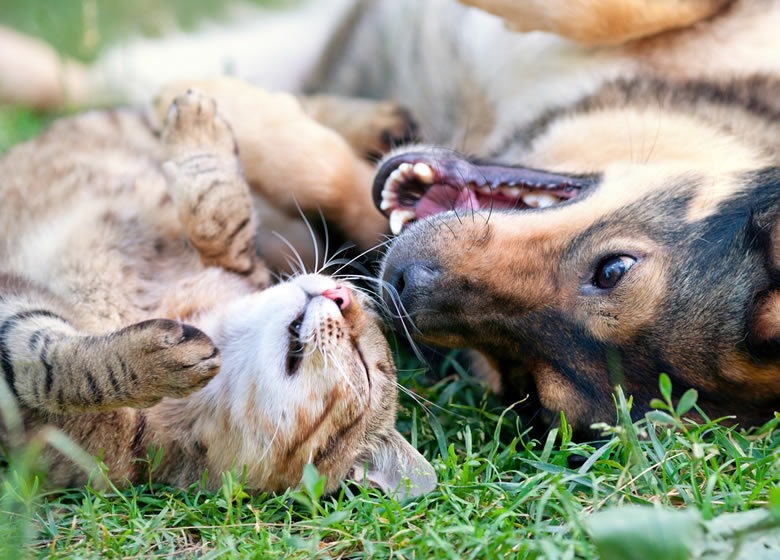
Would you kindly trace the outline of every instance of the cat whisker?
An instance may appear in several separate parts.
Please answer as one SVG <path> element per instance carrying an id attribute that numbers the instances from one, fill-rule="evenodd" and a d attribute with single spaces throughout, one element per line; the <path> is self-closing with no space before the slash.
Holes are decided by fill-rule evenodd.
<path id="1" fill-rule="evenodd" d="M 429 408 L 425 405 L 424 400 L 417 395 L 413 392 L 396 381 L 397 388 L 412 399 L 424 411 L 426 415 L 433 415 Z"/>
<path id="2" fill-rule="evenodd" d="M 394 286 L 379 278 L 353 274 L 354 275 L 343 275 L 338 278 L 347 279 L 361 279 L 378 283 L 382 288 L 387 290 L 397 313 L 394 314 L 385 300 L 379 293 L 374 301 L 378 303 L 387 316 L 392 319 L 399 319 L 411 348 L 416 357 L 423 363 L 428 365 L 428 363 L 417 345 L 412 338 L 409 326 L 407 326 L 407 320 L 413 331 L 419 332 L 410 315 L 404 307 Z"/>
<path id="3" fill-rule="evenodd" d="M 314 270 L 319 270 L 319 245 L 317 240 L 317 236 L 312 227 L 308 219 L 304 213 L 296 198 L 294 196 L 293 201 L 310 235 L 314 252 Z"/>
<path id="4" fill-rule="evenodd" d="M 386 301 L 378 293 L 370 292 L 364 289 L 358 287 L 352 286 L 352 288 L 364 293 L 374 301 L 387 318 L 400 320 L 407 340 L 413 352 L 420 362 L 428 366 L 428 362 L 413 339 L 411 335 L 410 329 L 407 325 L 407 320 L 413 331 L 418 331 L 410 315 L 405 309 L 394 287 L 384 280 L 371 276 L 356 274 L 344 274 L 338 275 L 334 274 L 332 277 L 339 280 L 364 280 L 370 282 L 376 282 L 385 289 L 387 289 L 397 313 L 393 313 Z"/>
<path id="5" fill-rule="evenodd" d="M 336 370 L 341 376 L 350 388 L 355 398 L 361 405 L 365 405 L 364 399 L 361 396 L 347 374 L 342 367 L 339 367 L 339 361 L 335 359 L 333 355 L 331 363 L 333 363 Z"/>
<path id="6" fill-rule="evenodd" d="M 318 273 L 325 269 L 326 263 L 328 259 L 329 243 L 329 232 L 325 218 L 321 208 L 318 207 L 318 214 L 322 225 L 325 242 L 323 256 L 323 265 L 321 269 L 317 269 L 315 265 L 315 268 Z"/>
<path id="7" fill-rule="evenodd" d="M 360 293 L 366 296 L 372 301 L 374 305 L 381 306 L 386 305 L 379 298 L 377 293 L 361 286 L 351 285 L 351 289 Z M 334 278 L 335 280 L 340 281 L 344 281 L 359 280 L 366 277 L 355 275 L 342 275 Z"/>
<path id="8" fill-rule="evenodd" d="M 343 264 L 350 262 L 353 259 L 343 258 L 336 258 L 340 255 L 346 252 L 355 247 L 355 244 L 348 242 L 346 242 L 339 247 L 323 264 L 319 272 L 324 274 L 324 271 L 331 266 Z"/>
<path id="9" fill-rule="evenodd" d="M 288 260 L 290 267 L 296 275 L 306 273 L 306 267 L 303 260 L 301 256 L 291 242 L 286 239 L 283 235 L 276 231 L 272 231 L 272 234 L 282 241 L 291 251 L 297 262 L 294 263 Z M 296 264 L 300 267 L 298 272 L 295 269 L 294 264 Z"/>
<path id="10" fill-rule="evenodd" d="M 267 444 L 263 452 L 258 460 L 258 464 L 261 464 L 263 460 L 272 448 L 279 431 L 281 424 L 283 415 L 283 411 L 280 411 L 279 417 L 276 424 L 276 427 L 270 441 Z"/>
<path id="11" fill-rule="evenodd" d="M 367 254 L 371 252 L 379 249 L 389 244 L 393 240 L 391 238 L 377 244 L 362 252 L 358 255 L 353 258 L 347 263 L 344 264 L 334 271 L 333 274 L 337 274 L 347 266 L 351 265 L 351 264 Z"/>
<path id="12" fill-rule="evenodd" d="M 437 409 L 444 413 L 459 419 L 467 419 L 467 417 L 444 407 L 434 402 L 427 399 L 396 382 L 397 387 L 416 402 L 427 414 L 432 415 L 431 411 L 424 403 L 428 404 L 432 407 Z"/>

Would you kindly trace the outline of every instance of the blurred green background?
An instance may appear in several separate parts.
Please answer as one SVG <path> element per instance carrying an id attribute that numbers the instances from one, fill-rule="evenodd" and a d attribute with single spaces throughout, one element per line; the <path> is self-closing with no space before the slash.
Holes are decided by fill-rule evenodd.
<path id="1" fill-rule="evenodd" d="M 4 25 L 45 40 L 63 55 L 86 61 L 92 61 L 102 49 L 118 41 L 136 36 L 159 36 L 174 29 L 187 30 L 195 28 L 200 21 L 228 18 L 231 9 L 242 4 L 267 5 L 277 6 L 290 3 L 294 0 L 230 0 L 224 1 L 202 0 L 0 0 L 0 25 Z M 0 153 L 7 151 L 13 144 L 27 139 L 36 134 L 55 115 L 41 115 L 23 107 L 0 106 Z"/>
<path id="2" fill-rule="evenodd" d="M 61 53 L 84 60 L 92 60 L 101 49 L 120 38 L 133 35 L 158 36 L 174 28 L 190 29 L 203 19 L 223 18 L 238 2 L 234 0 L 221 1 L 205 0 L 3 0 L 0 4 L 0 23 L 46 40 Z M 243 4 L 274 5 L 284 4 L 286 0 L 243 0 Z"/>

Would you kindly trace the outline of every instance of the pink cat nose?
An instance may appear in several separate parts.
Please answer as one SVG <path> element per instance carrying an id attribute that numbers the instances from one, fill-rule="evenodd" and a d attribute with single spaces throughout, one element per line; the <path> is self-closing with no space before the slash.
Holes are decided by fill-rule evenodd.
<path id="1" fill-rule="evenodd" d="M 350 306 L 352 301 L 351 292 L 348 287 L 339 284 L 332 288 L 324 290 L 321 295 L 331 300 L 337 304 L 342 311 L 346 311 Z"/>

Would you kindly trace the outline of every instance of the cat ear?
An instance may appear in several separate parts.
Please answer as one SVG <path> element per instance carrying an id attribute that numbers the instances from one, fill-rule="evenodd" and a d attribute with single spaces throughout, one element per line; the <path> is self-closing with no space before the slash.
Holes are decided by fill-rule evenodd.
<path id="1" fill-rule="evenodd" d="M 374 450 L 370 457 L 355 464 L 347 477 L 359 483 L 367 482 L 371 486 L 377 487 L 386 493 L 400 499 L 415 497 L 434 490 L 437 483 L 437 478 L 434 470 L 430 463 L 409 443 L 394 429 L 388 436 L 384 438 L 378 448 Z"/>

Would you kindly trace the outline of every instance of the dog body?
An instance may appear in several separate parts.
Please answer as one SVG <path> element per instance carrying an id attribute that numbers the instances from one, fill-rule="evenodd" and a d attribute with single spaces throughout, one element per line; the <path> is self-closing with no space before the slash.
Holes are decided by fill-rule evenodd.
<path id="1" fill-rule="evenodd" d="M 543 25 L 539 22 L 526 22 L 527 33 L 512 32 L 505 20 L 450 0 L 366 2 L 349 33 L 337 36 L 318 70 L 306 84 L 307 89 L 356 96 L 394 99 L 409 108 L 419 122 L 424 140 L 484 156 L 501 147 L 512 132 L 552 108 L 570 105 L 595 91 L 607 81 L 647 74 L 678 79 L 696 79 L 780 72 L 774 24 L 780 17 L 780 4 L 770 0 L 754 2 L 734 2 L 721 13 L 695 25 L 617 45 L 578 43 L 554 33 L 533 31 Z M 538 17 L 557 9 L 561 19 L 574 18 L 573 5 L 610 3 L 581 1 L 548 3 L 512 2 L 504 4 L 517 5 L 537 4 Z M 705 4 L 705 2 L 658 2 L 662 4 Z M 551 28 L 553 32 L 564 32 L 568 29 Z"/>
<path id="2" fill-rule="evenodd" d="M 702 409 L 710 415 L 734 414 L 742 424 L 762 423 L 777 409 L 780 384 L 777 359 L 776 226 L 778 203 L 779 80 L 768 52 L 779 53 L 759 16 L 778 21 L 777 3 L 734 3 L 721 13 L 694 26 L 614 47 L 594 47 L 587 57 L 599 70 L 570 75 L 555 82 L 511 84 L 523 72 L 506 72 L 507 79 L 480 82 L 486 98 L 500 90 L 498 100 L 475 107 L 492 107 L 492 122 L 476 140 L 463 142 L 469 155 L 425 146 L 403 147 L 381 164 L 374 186 L 375 201 L 390 217 L 394 231 L 416 219 L 388 250 L 382 273 L 386 300 L 397 312 L 400 324 L 420 340 L 440 346 L 477 348 L 501 375 L 506 389 L 519 397 L 529 393 L 552 422 L 562 409 L 573 426 L 584 431 L 596 420 L 610 419 L 613 386 L 621 383 L 635 398 L 633 414 L 647 412 L 660 373 L 669 373 L 677 390 L 697 388 Z M 389 82 L 407 87 L 410 81 L 390 77 Z M 568 46 L 583 57 L 586 48 Z M 530 90 L 537 104 L 524 102 Z M 513 84 L 522 94 L 512 98 Z M 563 93 L 544 96 L 560 87 Z"/>

